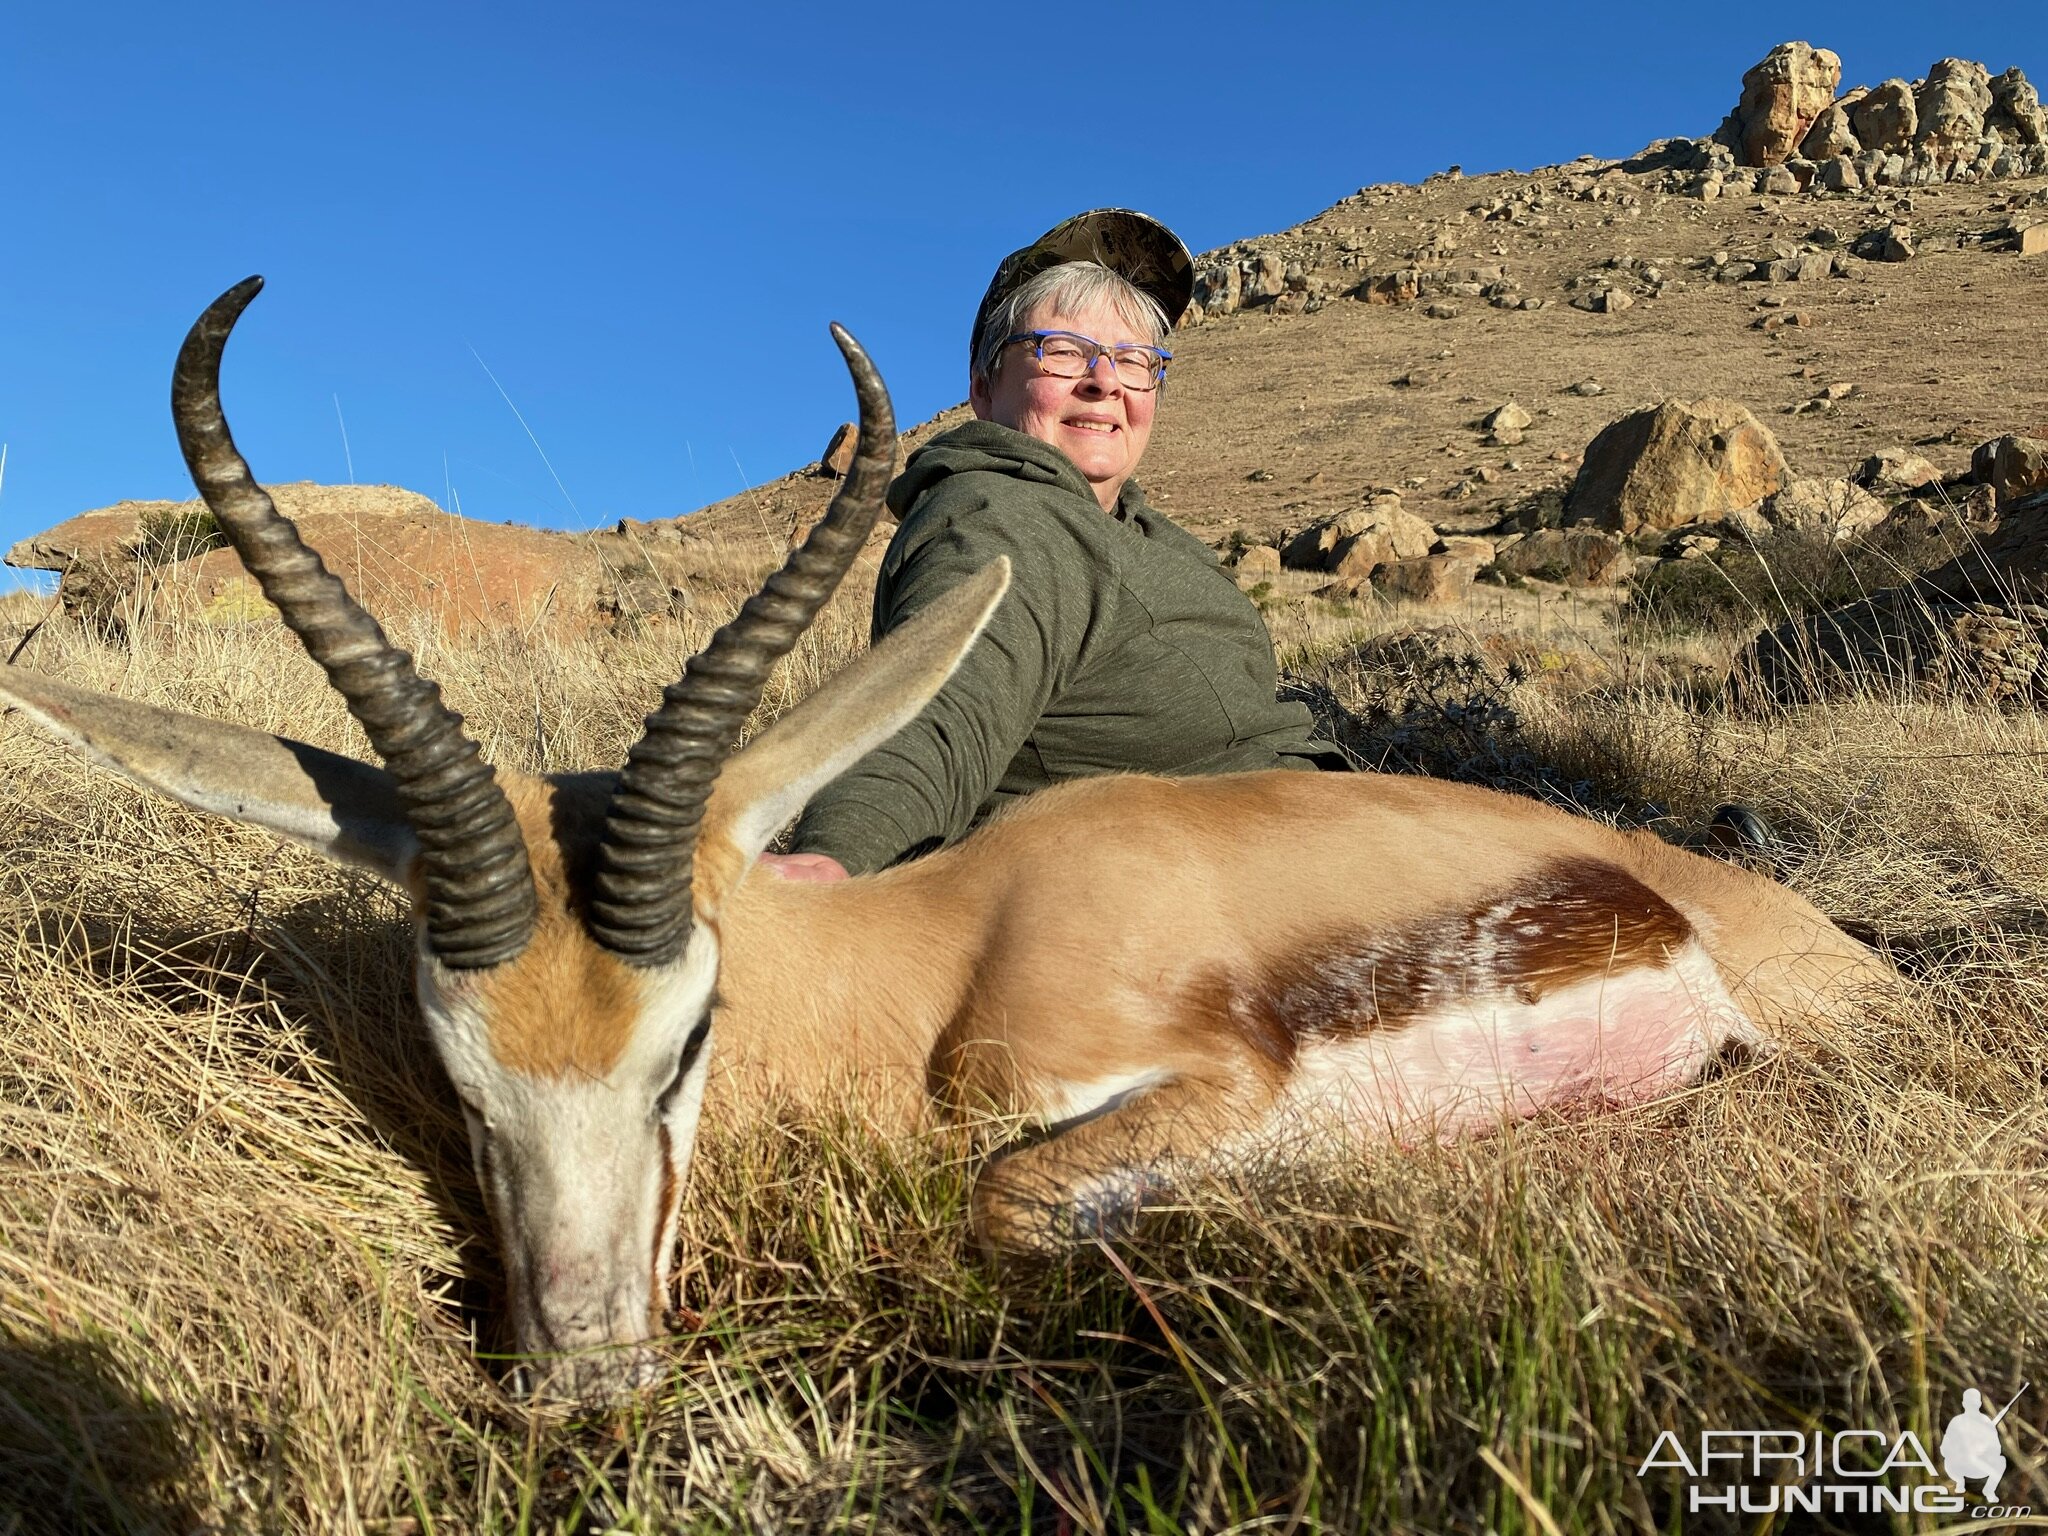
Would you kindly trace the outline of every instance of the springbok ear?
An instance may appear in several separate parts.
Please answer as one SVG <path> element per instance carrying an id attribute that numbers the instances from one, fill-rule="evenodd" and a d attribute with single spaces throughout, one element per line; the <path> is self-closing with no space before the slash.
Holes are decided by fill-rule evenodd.
<path id="1" fill-rule="evenodd" d="M 0 665 L 0 704 L 13 706 L 62 743 L 92 761 L 193 808 L 257 825 L 342 862 L 363 867 L 403 885 L 419 849 L 389 775 L 370 764 L 249 728 L 191 716 L 87 690 L 20 668 Z"/>
<path id="2" fill-rule="evenodd" d="M 705 835 L 725 857 L 699 858 L 700 895 L 714 911 L 780 828 L 822 787 L 916 716 L 953 673 L 1007 590 L 1011 565 L 1002 556 L 926 607 L 781 717 L 721 769 L 705 813 Z"/>

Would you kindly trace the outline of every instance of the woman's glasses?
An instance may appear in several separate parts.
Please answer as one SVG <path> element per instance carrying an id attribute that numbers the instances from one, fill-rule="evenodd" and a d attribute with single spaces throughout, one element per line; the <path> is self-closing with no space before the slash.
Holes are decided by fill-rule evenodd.
<path id="1" fill-rule="evenodd" d="M 1052 377 L 1077 378 L 1089 375 L 1100 358 L 1108 356 L 1120 385 L 1133 391 L 1149 391 L 1157 388 L 1172 354 L 1163 349 L 1139 345 L 1108 346 L 1076 333 L 1054 330 L 1041 330 L 1014 334 L 1004 339 L 1004 348 L 1019 342 L 1028 342 L 1043 373 Z"/>

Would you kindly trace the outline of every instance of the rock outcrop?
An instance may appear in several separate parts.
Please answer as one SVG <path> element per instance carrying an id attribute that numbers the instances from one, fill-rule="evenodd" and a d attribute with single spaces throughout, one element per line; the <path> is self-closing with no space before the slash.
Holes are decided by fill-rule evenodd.
<path id="1" fill-rule="evenodd" d="M 1797 153 L 1801 158 L 1819 164 L 1835 158 L 1854 155 L 1861 147 L 1852 126 L 1852 110 L 1867 92 L 1865 88 L 1858 87 L 1834 101 L 1817 116 L 1799 145 Z"/>
<path id="2" fill-rule="evenodd" d="M 674 615 L 687 608 L 687 579 L 678 548 L 641 538 L 559 533 L 517 525 L 476 522 L 445 512 L 425 496 L 390 486 L 328 486 L 306 483 L 269 487 L 277 504 L 365 606 L 389 624 L 422 612 L 453 632 L 472 626 L 555 624 L 576 629 L 630 618 Z M 11 566 L 61 572 L 60 596 L 68 610 L 99 621 L 126 623 L 144 609 L 184 614 L 205 622 L 237 622 L 274 613 L 201 502 L 125 502 L 81 515 L 13 546 L 6 558 Z"/>
<path id="3" fill-rule="evenodd" d="M 2048 142 L 2048 113 L 2044 113 L 2037 91 L 2016 66 L 1989 81 L 1992 100 L 1984 119 L 1986 129 L 2013 142 L 2028 146 L 2040 146 Z"/>
<path id="4" fill-rule="evenodd" d="M 1984 117 L 1992 102 L 1988 71 L 1981 63 L 1946 57 L 1935 64 L 1917 95 L 1918 125 L 1914 141 L 1916 154 L 1935 164 L 1951 169 L 1963 162 L 1965 156 L 1973 157 L 1985 130 Z"/>
<path id="5" fill-rule="evenodd" d="M 1851 691 L 1932 695 L 2011 707 L 2048 707 L 2048 489 L 2009 505 L 1989 535 L 1971 543 L 1965 554 L 1912 580 L 1844 606 L 1787 620 L 1759 634 L 1739 656 L 1731 678 L 1735 686 L 1785 703 Z M 1919 503 L 1907 502 L 1896 515 L 1910 516 Z"/>
<path id="6" fill-rule="evenodd" d="M 1626 416 L 1606 427 L 1589 445 L 1565 506 L 1568 516 L 1623 535 L 1713 521 L 1754 507 L 1779 490 L 1787 475 L 1787 465 L 1774 436 L 1742 404 L 1731 400 L 1710 398 L 1694 402 L 1672 401 Z"/>
<path id="7" fill-rule="evenodd" d="M 1912 86 L 1904 80 L 1895 78 L 1886 81 L 1860 98 L 1852 105 L 1849 113 L 1852 136 L 1860 149 L 1899 153 L 1911 149 L 1918 129 L 1918 111 Z"/>
<path id="8" fill-rule="evenodd" d="M 1697 196 L 1724 196 L 1731 187 L 1780 195 L 1812 190 L 1841 193 L 1874 187 L 2033 174 L 2048 171 L 2048 122 L 2035 89 L 2017 67 L 1993 78 L 1982 63 L 1958 58 L 1941 58 L 1921 81 L 1887 80 L 1873 88 L 1855 87 L 1837 97 L 1841 60 L 1828 50 L 1790 41 L 1780 45 L 1744 75 L 1740 101 L 1700 156 L 1707 161 L 1693 185 Z M 1756 172 L 1736 183 L 1712 162 L 1714 147 Z"/>
<path id="9" fill-rule="evenodd" d="M 1841 60 L 1832 50 L 1811 48 L 1806 42 L 1783 42 L 1743 75 L 1740 100 L 1715 137 L 1735 150 L 1741 164 L 1764 167 L 1782 164 L 1794 153 L 1822 113 L 1832 105 L 1841 80 Z"/>
<path id="10" fill-rule="evenodd" d="M 1347 577 L 1368 578 L 1382 564 L 1427 556 L 1436 540 L 1434 526 L 1404 509 L 1398 496 L 1387 492 L 1370 498 L 1366 505 L 1315 523 L 1288 539 L 1281 548 L 1281 561 L 1288 569 L 1330 572 Z"/>

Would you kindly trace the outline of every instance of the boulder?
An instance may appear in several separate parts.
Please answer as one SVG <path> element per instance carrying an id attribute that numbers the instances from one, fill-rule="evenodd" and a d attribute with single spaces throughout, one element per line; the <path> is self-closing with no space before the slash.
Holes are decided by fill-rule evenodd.
<path id="1" fill-rule="evenodd" d="M 1364 506 L 1317 522 L 1294 536 L 1281 548 L 1281 560 L 1288 569 L 1342 572 L 1347 575 L 1367 576 L 1381 563 L 1426 555 L 1437 538 L 1433 525 L 1402 508 L 1398 495 L 1377 495 Z"/>
<path id="2" fill-rule="evenodd" d="M 2048 489 L 2048 440 L 2009 434 L 1988 445 L 1988 455 L 1981 447 L 1973 458 L 1973 469 L 1981 462 L 1985 468 L 1976 478 L 1993 489 L 1997 506 L 2001 511 L 2014 502 Z"/>
<path id="3" fill-rule="evenodd" d="M 145 528 L 161 529 L 175 540 L 177 524 L 182 521 L 202 538 L 198 523 L 212 519 L 202 504 L 155 501 L 123 501 L 106 508 L 86 512 L 14 544 L 5 555 L 5 563 L 14 568 L 63 573 L 76 566 L 126 562 L 138 558 L 156 558 L 174 551 L 145 547 Z"/>
<path id="4" fill-rule="evenodd" d="M 1821 111 L 1800 143 L 1798 152 L 1801 157 L 1819 163 L 1835 158 L 1859 154 L 1864 147 L 1853 132 L 1851 109 L 1866 93 L 1861 87 L 1848 93 Z"/>
<path id="5" fill-rule="evenodd" d="M 1832 104 L 1841 78 L 1841 59 L 1829 50 L 1812 48 L 1804 42 L 1786 42 L 1744 74 L 1739 102 L 1715 137 L 1735 150 L 1740 163 L 1752 166 L 1779 166 L 1797 150 L 1819 116 Z"/>
<path id="6" fill-rule="evenodd" d="M 1380 567 L 1372 578 L 1374 586 L 1389 598 L 1430 606 L 1447 606 L 1461 601 L 1470 592 L 1479 568 L 1477 562 L 1447 554 L 1399 560 Z"/>
<path id="7" fill-rule="evenodd" d="M 1941 473 L 1931 461 L 1905 448 L 1886 448 L 1865 459 L 1854 477 L 1860 485 L 1875 492 L 1896 494 L 1913 492 L 1941 480 Z"/>
<path id="8" fill-rule="evenodd" d="M 1855 161 L 1845 153 L 1821 162 L 1816 183 L 1824 190 L 1832 192 L 1843 192 L 1859 190 L 1863 182 L 1863 176 Z"/>
<path id="9" fill-rule="evenodd" d="M 1298 531 L 1279 547 L 1283 568 L 1306 571 L 1322 571 L 1327 569 L 1332 552 L 1342 537 L 1336 530 L 1333 520 L 1325 520 Z"/>
<path id="10" fill-rule="evenodd" d="M 1985 127 L 2010 143 L 2027 146 L 2039 146 L 2048 141 L 2048 114 L 2044 114 L 2037 91 L 2016 66 L 1990 81 L 1992 102 L 1985 115 Z"/>
<path id="11" fill-rule="evenodd" d="M 2048 222 L 2027 225 L 2015 231 L 2014 244 L 2017 253 L 2024 256 L 2048 254 Z"/>
<path id="12" fill-rule="evenodd" d="M 1974 160 L 1985 130 L 1985 115 L 1993 101 L 1988 74 L 1982 63 L 1947 57 L 1935 63 L 1917 95 L 1918 126 L 1914 140 L 1915 154 L 1935 165 L 1951 167 Z"/>
<path id="13" fill-rule="evenodd" d="M 1205 269 L 1196 279 L 1194 302 L 1211 316 L 1233 313 L 1240 305 L 1242 296 L 1242 275 L 1235 261 L 1225 261 Z"/>
<path id="14" fill-rule="evenodd" d="M 1390 563 L 1395 559 L 1391 541 L 1383 531 L 1372 531 L 1343 538 L 1331 553 L 1325 568 L 1340 578 L 1368 578 L 1382 565 Z"/>
<path id="15" fill-rule="evenodd" d="M 1850 109 L 1851 131 L 1863 147 L 1888 153 L 1900 153 L 1910 148 L 1918 128 L 1918 109 L 1912 88 L 1905 80 L 1889 79 L 1856 101 Z"/>
<path id="16" fill-rule="evenodd" d="M 1971 547 L 1950 562 L 1922 578 L 1929 587 L 1959 599 L 2001 601 L 2009 598 L 2038 603 L 2048 602 L 2048 489 L 1999 505 L 1994 519 L 1987 519 L 1981 499 L 1989 500 L 1993 493 L 1989 487 L 1979 487 L 1960 507 L 1964 520 L 1972 525 L 1974 536 Z"/>
<path id="17" fill-rule="evenodd" d="M 1624 536 L 1645 529 L 1668 529 L 1716 519 L 1756 506 L 1779 489 L 1787 474 L 1785 459 L 1773 435 L 1738 401 L 1710 398 L 1694 402 L 1670 401 L 1612 422 L 1589 445 L 1567 501 L 1567 514 Z"/>
<path id="18" fill-rule="evenodd" d="M 1448 555 L 1474 562 L 1482 567 L 1493 560 L 1496 552 L 1496 546 L 1493 540 L 1471 535 L 1450 534 L 1440 537 L 1429 553 Z"/>
<path id="19" fill-rule="evenodd" d="M 1420 274 L 1417 269 L 1407 268 L 1365 279 L 1354 292 L 1354 296 L 1361 297 L 1369 304 L 1394 305 L 1414 302 L 1420 294 Z"/>
<path id="20" fill-rule="evenodd" d="M 1494 560 L 1499 568 L 1514 575 L 1582 587 L 1607 585 L 1625 578 L 1633 567 L 1633 559 L 1620 539 L 1596 528 L 1577 527 L 1536 530 L 1500 549 Z"/>
<path id="21" fill-rule="evenodd" d="M 1857 237 L 1852 246 L 1853 253 L 1863 259 L 1890 262 L 1900 262 L 1911 259 L 1917 252 L 1910 227 L 1904 223 L 1892 222 Z"/>
<path id="22" fill-rule="evenodd" d="M 1850 479 L 1801 477 L 1790 480 L 1763 504 L 1764 515 L 1777 529 L 1822 535 L 1837 543 L 1857 536 L 1880 524 L 1888 514 L 1884 504 Z"/>
<path id="23" fill-rule="evenodd" d="M 1334 521 L 1340 535 L 1348 537 L 1384 531 L 1395 558 L 1411 558 L 1428 553 L 1436 535 L 1434 527 L 1429 521 L 1405 510 L 1399 496 L 1390 493 L 1373 496 L 1364 506 L 1340 514 Z"/>
<path id="24" fill-rule="evenodd" d="M 1254 544 L 1241 549 L 1232 562 L 1234 570 L 1241 575 L 1260 577 L 1278 575 L 1282 568 L 1281 552 L 1273 546 L 1264 544 Z"/>
<path id="25" fill-rule="evenodd" d="M 1533 422 L 1530 414 L 1511 399 L 1488 414 L 1481 423 L 1488 431 L 1487 443 L 1497 446 L 1514 446 L 1522 443 L 1524 431 Z"/>
<path id="26" fill-rule="evenodd" d="M 817 473 L 823 477 L 842 478 L 851 470 L 857 449 L 858 427 L 856 423 L 843 423 L 835 431 L 829 441 L 817 467 Z"/>
<path id="27" fill-rule="evenodd" d="M 1287 288 L 1285 263 L 1279 255 L 1270 252 L 1261 255 L 1253 262 L 1244 280 L 1242 292 L 1243 302 L 1249 304 L 1277 299 Z"/>

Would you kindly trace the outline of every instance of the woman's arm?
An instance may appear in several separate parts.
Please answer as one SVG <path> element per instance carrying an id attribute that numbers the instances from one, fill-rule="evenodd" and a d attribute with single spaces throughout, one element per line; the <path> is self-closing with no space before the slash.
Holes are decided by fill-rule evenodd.
<path id="1" fill-rule="evenodd" d="M 952 678 L 919 717 L 820 792 L 799 822 L 791 847 L 798 852 L 830 855 L 854 874 L 888 866 L 906 853 L 952 842 L 965 832 L 1076 665 L 1090 634 L 1099 631 L 1116 586 L 1105 542 L 1090 524 L 1060 503 L 1077 499 L 994 476 L 957 477 L 919 503 L 885 560 L 877 588 L 873 634 L 878 640 L 958 582 L 1002 555 L 1012 560 L 1012 588 Z M 962 480 L 996 480 L 997 496 L 963 494 Z"/>

